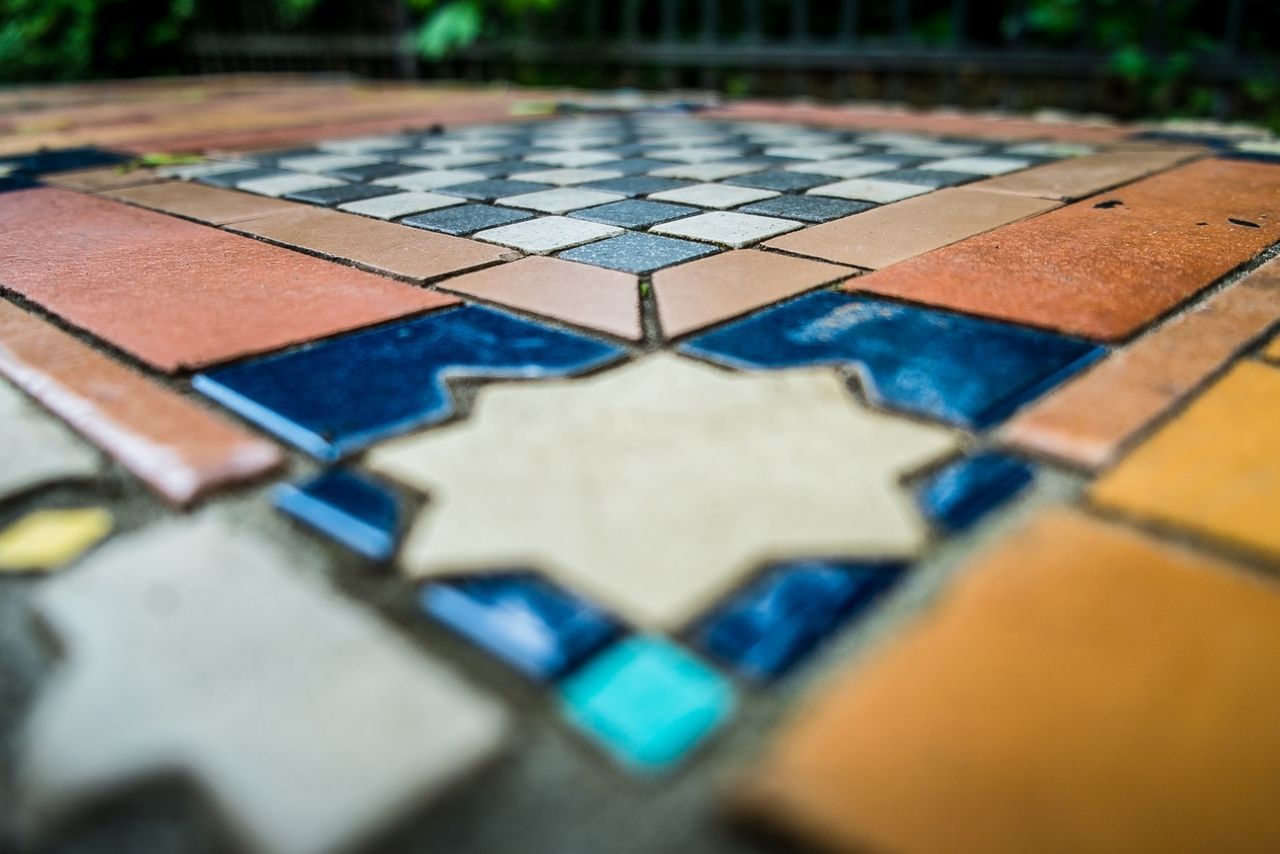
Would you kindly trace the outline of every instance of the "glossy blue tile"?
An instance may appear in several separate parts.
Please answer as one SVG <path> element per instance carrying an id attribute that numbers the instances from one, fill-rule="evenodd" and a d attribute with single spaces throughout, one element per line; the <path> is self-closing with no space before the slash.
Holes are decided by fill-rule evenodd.
<path id="1" fill-rule="evenodd" d="M 1103 355 L 1106 349 L 1085 341 L 1034 329 L 865 297 L 819 291 L 697 336 L 680 348 L 683 352 L 737 368 L 783 368 L 826 364 L 858 367 L 867 397 L 884 405 L 970 428 L 986 428 Z"/>
<path id="2" fill-rule="evenodd" d="M 194 388 L 280 438 L 321 459 L 334 460 L 378 440 L 445 419 L 454 412 L 445 380 L 446 376 L 529 377 L 561 376 L 588 370 L 619 358 L 624 350 L 594 339 L 544 326 L 488 308 L 469 306 L 438 311 L 421 317 L 318 342 L 299 349 L 252 360 L 195 376 Z"/>
<path id="3" fill-rule="evenodd" d="M 621 633 L 620 625 L 602 611 L 533 575 L 494 576 L 428 584 L 421 588 L 418 599 L 420 606 L 427 614 L 496 656 L 528 677 L 541 682 L 553 681 L 568 672 Z"/>
<path id="4" fill-rule="evenodd" d="M 273 495 L 275 507 L 357 553 L 378 561 L 389 560 L 395 551 L 402 512 L 394 492 L 376 482 L 340 469 L 331 469 L 305 482 L 278 486 Z"/>
<path id="5" fill-rule="evenodd" d="M 898 563 L 850 563 L 826 561 L 808 561 L 782 564 L 769 570 L 764 577 L 737 595 L 693 631 L 694 645 L 727 664 L 746 677 L 763 682 L 781 676 L 841 625 L 861 612 L 901 576 L 905 565 Z"/>
<path id="6" fill-rule="evenodd" d="M 676 763 L 730 716 L 735 704 L 732 688 L 714 669 L 665 639 L 647 636 L 633 636 L 602 652 L 564 682 L 561 692 L 562 708 L 567 718 L 629 769 L 641 773 L 659 773 Z"/>
<path id="7" fill-rule="evenodd" d="M 926 518 L 945 530 L 954 533 L 968 529 L 989 512 L 1012 498 L 1033 480 L 1033 468 L 1016 458 L 992 452 L 984 452 L 954 462 L 926 480 L 917 493 L 917 501 Z"/>

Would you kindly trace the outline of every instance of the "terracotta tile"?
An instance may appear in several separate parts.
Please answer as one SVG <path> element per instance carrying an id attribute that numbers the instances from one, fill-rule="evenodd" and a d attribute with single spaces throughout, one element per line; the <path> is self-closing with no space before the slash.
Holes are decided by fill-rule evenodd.
<path id="1" fill-rule="evenodd" d="M 1058 206 L 1055 202 L 1001 194 L 976 192 L 966 187 L 939 190 L 777 238 L 766 243 L 766 247 L 870 269 L 878 269 L 1018 220 L 1048 211 Z"/>
<path id="2" fill-rule="evenodd" d="M 1063 160 L 1038 166 L 1015 173 L 992 178 L 970 185 L 970 189 L 998 191 L 1066 201 L 1073 201 L 1170 168 L 1202 155 L 1198 148 L 1158 148 L 1144 151 L 1119 151 Z"/>
<path id="3" fill-rule="evenodd" d="M 1002 441 L 1088 468 L 1099 468 L 1109 463 L 1127 441 L 1266 332 L 1280 317 L 1280 261 L 1272 261 L 1235 285 L 1119 351 L 1071 383 L 1019 415 L 1002 430 Z"/>
<path id="4" fill-rule="evenodd" d="M 76 191 L 95 193 L 159 182 L 163 180 L 153 169 L 140 168 L 123 171 L 117 166 L 56 173 L 42 176 L 41 181 L 48 185 Z"/>
<path id="5" fill-rule="evenodd" d="M 1215 560 L 1061 509 L 1042 516 L 962 571 L 953 589 L 915 625 L 823 688 L 783 732 L 748 781 L 747 805 L 834 850 L 971 853 L 1046 851 L 1128 854 L 1134 852 L 1270 851 L 1280 849 L 1280 819 L 1271 796 L 1280 780 L 1280 739 L 1275 736 L 1275 709 L 1280 700 L 1280 590 Z"/>
<path id="6" fill-rule="evenodd" d="M 101 193 L 106 197 L 147 208 L 214 225 L 225 225 L 245 221 L 273 213 L 299 209 L 303 206 L 274 198 L 180 181 L 162 183 L 119 189 Z"/>
<path id="7" fill-rule="evenodd" d="M 339 212 L 308 207 L 256 219 L 232 226 L 232 230 L 352 262 L 377 272 L 418 280 L 428 280 L 497 262 L 510 255 L 510 250 L 474 241 Z"/>
<path id="8" fill-rule="evenodd" d="M 738 250 L 712 256 L 658 271 L 653 275 L 652 286 L 663 336 L 674 338 L 811 289 L 839 280 L 854 271 L 839 266 L 753 250 Z"/>
<path id="9" fill-rule="evenodd" d="M 517 261 L 453 278 L 440 283 L 443 289 L 556 319 L 577 326 L 604 331 L 634 341 L 644 337 L 640 316 L 637 278 L 630 274 L 548 257 L 528 257 Z"/>
<path id="10" fill-rule="evenodd" d="M 1093 487 L 1091 496 L 1099 505 L 1227 541 L 1235 545 L 1280 557 L 1280 464 L 1280 434 L 1274 428 L 1280 417 L 1280 369 L 1263 363 L 1246 361 L 1239 363 L 1181 413 L 1123 459 Z"/>
<path id="11" fill-rule="evenodd" d="M 4 285 L 159 369 L 169 371 L 209 365 L 455 303 L 452 298 L 177 219 L 103 199 L 57 189 L 39 189 L 0 195 L 0 280 Z"/>
<path id="12" fill-rule="evenodd" d="M 109 358 L 14 305 L 0 301 L 0 372 L 174 504 L 184 505 L 221 486 L 253 479 L 279 466 L 284 460 L 278 448 Z"/>
<path id="13" fill-rule="evenodd" d="M 1126 186 L 1100 199 L 1091 199 L 951 245 L 853 281 L 851 288 L 1108 341 L 1125 338 L 1280 239 L 1280 166 L 1206 159 Z"/>

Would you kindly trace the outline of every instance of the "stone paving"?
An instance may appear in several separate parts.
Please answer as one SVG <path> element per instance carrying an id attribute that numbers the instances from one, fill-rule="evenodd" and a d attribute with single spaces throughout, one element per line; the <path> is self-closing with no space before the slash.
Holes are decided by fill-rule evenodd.
<path id="1" fill-rule="evenodd" d="M 52 851 L 701 851 L 1276 851 L 1280 742 L 1273 725 L 1279 624 L 1280 144 L 1262 132 L 1226 126 L 1134 125 L 843 107 L 249 78 L 0 91 L 0 849 Z"/>

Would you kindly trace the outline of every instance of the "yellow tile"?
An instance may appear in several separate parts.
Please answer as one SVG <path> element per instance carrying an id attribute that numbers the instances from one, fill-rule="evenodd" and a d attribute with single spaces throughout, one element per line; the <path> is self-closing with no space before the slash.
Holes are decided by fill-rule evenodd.
<path id="1" fill-rule="evenodd" d="M 1280 362 L 1280 335 L 1278 335 L 1268 344 L 1263 353 L 1266 358 Z"/>
<path id="2" fill-rule="evenodd" d="M 108 511 L 98 508 L 81 509 L 61 509 L 37 511 L 29 514 L 0 532 L 0 570 L 54 569 L 71 562 L 110 533 L 114 520 Z"/>
<path id="3" fill-rule="evenodd" d="M 1100 505 L 1225 540 L 1250 549 L 1280 555 L 1280 426 L 1280 370 L 1261 362 L 1241 362 L 1164 427 L 1135 450 L 1093 487 L 1092 499 Z"/>

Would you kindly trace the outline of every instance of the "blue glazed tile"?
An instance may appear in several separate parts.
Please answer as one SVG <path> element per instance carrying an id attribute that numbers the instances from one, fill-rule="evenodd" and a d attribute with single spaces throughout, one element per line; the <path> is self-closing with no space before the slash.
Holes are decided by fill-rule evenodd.
<path id="1" fill-rule="evenodd" d="M 487 308 L 469 306 L 441 311 L 405 321 L 318 342 L 296 350 L 259 358 L 195 376 L 194 388 L 280 438 L 321 459 L 333 460 L 381 439 L 446 419 L 454 411 L 445 376 L 539 377 L 560 376 L 584 371 L 617 359 L 624 350 L 587 337 L 544 326 Z"/>
<path id="2" fill-rule="evenodd" d="M 983 452 L 951 464 L 927 480 L 917 493 L 917 500 L 923 514 L 938 526 L 952 533 L 960 532 L 970 527 L 989 512 L 1013 497 L 1031 482 L 1034 473 L 1031 467 L 1016 458 L 992 452 Z"/>
<path id="3" fill-rule="evenodd" d="M 400 522 L 400 506 L 394 493 L 377 483 L 340 469 L 332 469 L 300 484 L 283 484 L 275 490 L 273 497 L 276 508 L 306 524 L 359 554 L 380 561 L 388 559 L 394 554 Z"/>
<path id="4" fill-rule="evenodd" d="M 591 660 L 562 684 L 561 700 L 564 713 L 573 724 L 590 736 L 626 767 L 641 773 L 657 773 L 675 764 L 731 714 L 734 706 L 733 692 L 727 681 L 712 668 L 668 641 L 655 637 L 633 636 L 613 646 Z"/>
<path id="5" fill-rule="evenodd" d="M 488 651 L 530 678 L 542 682 L 552 681 L 567 673 L 621 633 L 620 625 L 598 609 L 533 575 L 497 575 L 490 577 L 427 584 L 420 590 L 418 600 L 424 612 Z"/>
<path id="6" fill-rule="evenodd" d="M 127 163 L 131 158 L 127 156 L 90 147 L 40 151 L 16 157 L 4 157 L 5 162 L 18 161 L 20 164 L 15 171 L 25 172 L 31 175 L 38 175 L 116 165 Z"/>
<path id="7" fill-rule="evenodd" d="M 719 250 L 705 244 L 644 233 L 630 232 L 563 252 L 559 257 L 566 259 L 636 274 L 644 274 L 661 268 L 715 253 Z"/>
<path id="8" fill-rule="evenodd" d="M 900 577 L 905 567 L 899 563 L 851 563 L 824 561 L 807 561 L 778 565 L 695 628 L 692 642 L 706 653 L 726 663 L 746 677 L 763 682 L 781 676 L 838 627 L 861 612 Z"/>
<path id="9" fill-rule="evenodd" d="M 738 368 L 783 368 L 826 364 L 859 367 L 866 396 L 887 406 L 974 429 L 982 429 L 1003 419 L 1019 407 L 1104 355 L 1105 348 L 1082 340 L 1019 326 L 869 298 L 822 292 L 805 296 L 695 337 L 681 348 L 682 352 Z"/>

